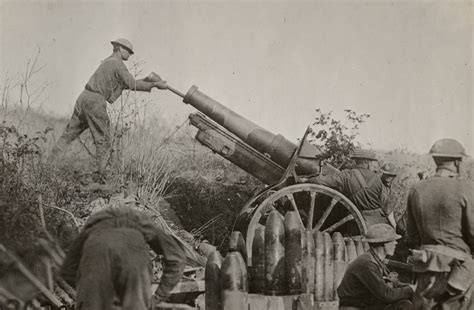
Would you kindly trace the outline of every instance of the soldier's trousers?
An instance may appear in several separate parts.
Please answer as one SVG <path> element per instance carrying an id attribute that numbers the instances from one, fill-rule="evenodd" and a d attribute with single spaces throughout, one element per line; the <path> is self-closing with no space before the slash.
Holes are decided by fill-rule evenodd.
<path id="1" fill-rule="evenodd" d="M 60 154 L 64 152 L 68 145 L 80 135 L 84 131 L 88 128 L 91 132 L 96 149 L 97 170 L 101 173 L 103 173 L 107 164 L 110 147 L 110 135 L 109 131 L 110 121 L 108 116 L 106 107 L 107 103 L 105 99 L 99 94 L 84 90 L 78 98 L 76 102 L 73 114 L 66 128 L 53 149 L 49 158 L 50 162 L 54 161 Z"/>
<path id="2" fill-rule="evenodd" d="M 417 275 L 417 289 L 414 296 L 414 309 L 420 310 L 437 309 L 448 310 L 452 309 L 461 310 L 469 310 L 474 308 L 474 303 L 473 298 L 474 289 L 472 286 L 465 292 L 458 292 L 458 294 L 450 294 L 450 290 L 448 284 L 448 272 L 428 272 L 430 271 Z"/>
<path id="3" fill-rule="evenodd" d="M 76 310 L 114 310 L 114 300 L 118 300 L 122 310 L 147 310 L 150 304 L 151 294 L 151 264 L 146 243 L 141 233 L 133 229 L 125 228 L 110 228 L 93 231 L 85 242 L 79 268 L 77 288 Z"/>

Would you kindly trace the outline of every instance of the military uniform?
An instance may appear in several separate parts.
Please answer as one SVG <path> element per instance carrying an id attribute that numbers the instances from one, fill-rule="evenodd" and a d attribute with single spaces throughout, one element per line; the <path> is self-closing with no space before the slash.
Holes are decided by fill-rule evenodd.
<path id="1" fill-rule="evenodd" d="M 333 175 L 313 177 L 309 179 L 309 182 L 323 185 L 337 190 L 345 195 L 348 199 L 352 201 L 361 212 L 366 222 L 368 227 L 378 223 L 388 223 L 387 216 L 382 208 L 382 203 L 384 195 L 386 195 L 386 191 L 379 175 L 368 169 L 356 166 L 355 168 L 341 171 Z"/>
<path id="2" fill-rule="evenodd" d="M 409 245 L 420 250 L 414 250 L 414 270 L 417 274 L 417 287 L 416 302 L 418 309 L 430 309 L 436 305 L 441 306 L 445 309 L 473 309 L 472 298 L 474 275 L 474 264 L 470 255 L 474 252 L 474 183 L 456 179 L 457 173 L 442 168 L 437 170 L 436 175 L 417 184 L 412 188 L 408 196 L 407 213 L 407 234 Z"/>
<path id="3" fill-rule="evenodd" d="M 111 104 L 115 102 L 121 94 L 124 89 L 139 91 L 150 91 L 154 87 L 154 83 L 141 80 L 136 80 L 130 73 L 119 55 L 114 54 L 103 61 L 87 83 L 84 90 L 77 99 L 73 114 L 64 132 L 58 141 L 51 154 L 50 161 L 55 159 L 65 148 L 85 130 L 89 128 L 91 132 L 96 148 L 97 167 L 99 172 L 103 173 L 108 160 L 108 152 L 110 148 L 110 137 L 109 131 L 110 121 L 107 112 L 107 101 Z"/>
<path id="4" fill-rule="evenodd" d="M 339 298 L 339 304 L 341 308 L 354 309 L 410 309 L 412 303 L 408 300 L 412 297 L 413 291 L 409 286 L 394 287 L 385 282 L 384 277 L 389 277 L 389 271 L 380 259 L 371 251 L 359 256 L 349 265 L 337 290 Z"/>
<path id="5" fill-rule="evenodd" d="M 99 211 L 91 216 L 69 251 L 63 265 L 61 274 L 68 283 L 77 288 L 76 308 L 83 310 L 106 310 L 113 309 L 114 300 L 118 298 L 121 304 L 121 309 L 147 310 L 150 304 L 151 292 L 151 264 L 148 251 L 148 245 L 158 254 L 164 255 L 164 269 L 159 286 L 155 294 L 162 300 L 166 299 L 175 285 L 180 281 L 185 265 L 185 253 L 179 244 L 157 226 L 141 211 L 125 206 L 115 208 L 109 208 Z"/>

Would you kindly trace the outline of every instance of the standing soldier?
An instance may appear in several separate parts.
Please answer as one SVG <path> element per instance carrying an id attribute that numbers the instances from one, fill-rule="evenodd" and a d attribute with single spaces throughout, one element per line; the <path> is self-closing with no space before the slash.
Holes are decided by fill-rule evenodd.
<path id="1" fill-rule="evenodd" d="M 48 160 L 51 163 L 64 151 L 69 144 L 88 128 L 90 129 L 96 149 L 97 170 L 95 175 L 99 181 L 104 181 L 104 175 L 110 148 L 110 140 L 109 131 L 110 121 L 107 112 L 107 102 L 111 104 L 115 102 L 125 89 L 137 91 L 143 91 L 150 92 L 152 88 L 166 89 L 168 84 L 160 78 L 155 82 L 151 82 L 144 79 L 136 80 L 130 73 L 124 63 L 134 53 L 132 45 L 127 39 L 121 38 L 111 42 L 113 46 L 113 52 L 111 56 L 104 60 L 89 80 L 76 102 L 73 114 L 64 132 L 53 149 Z"/>
<path id="2" fill-rule="evenodd" d="M 384 263 L 384 259 L 388 256 L 393 255 L 397 244 L 397 240 L 402 236 L 396 234 L 394 228 L 387 224 L 377 224 L 370 227 L 367 232 L 365 240 L 369 243 L 370 247 L 369 251 L 359 256 L 349 265 L 337 290 L 339 298 L 339 309 L 344 310 L 353 310 L 357 309 L 364 310 L 407 310 L 412 309 L 412 304 L 410 300 L 414 291 L 414 285 L 402 284 L 396 280 L 391 276 L 390 272 Z"/>
<path id="3" fill-rule="evenodd" d="M 471 256 L 474 251 L 474 183 L 458 179 L 462 157 L 466 156 L 463 146 L 454 139 L 442 139 L 434 143 L 430 151 L 436 165 L 436 174 L 416 184 L 409 192 L 407 208 L 407 234 L 409 244 L 413 249 L 414 270 L 417 275 L 417 291 L 415 295 L 415 303 L 416 309 L 474 309 L 472 300 L 474 273 L 474 264 Z"/>
<path id="4" fill-rule="evenodd" d="M 124 204 L 118 207 L 109 207 L 92 214 L 84 226 L 80 234 L 71 247 L 62 267 L 62 278 L 77 290 L 76 309 L 85 310 L 114 310 L 114 300 L 119 300 L 122 310 L 146 310 L 150 307 L 152 274 L 148 244 L 154 252 L 163 256 L 164 268 L 160 283 L 154 295 L 154 300 L 158 303 L 166 299 L 173 288 L 180 280 L 185 266 L 185 253 L 175 239 L 168 235 L 153 222 L 145 213 Z"/>
<path id="5" fill-rule="evenodd" d="M 398 173 L 398 170 L 394 164 L 390 163 L 385 163 L 381 168 L 382 173 L 381 180 L 383 185 L 382 206 L 383 213 L 387 215 L 387 219 L 390 225 L 396 229 L 396 223 L 394 215 L 394 210 L 392 192 L 391 194 L 392 188 L 392 184 Z"/>
<path id="6" fill-rule="evenodd" d="M 332 175 L 314 177 L 307 180 L 309 182 L 326 186 L 333 188 L 344 194 L 348 199 L 352 201 L 361 212 L 368 226 L 380 223 L 388 223 L 387 216 L 382 209 L 383 189 L 383 185 L 380 176 L 374 172 L 370 170 L 370 163 L 376 161 L 375 153 L 367 150 L 357 150 L 352 154 L 351 158 L 355 160 L 355 167 L 351 169 L 347 169 Z"/>

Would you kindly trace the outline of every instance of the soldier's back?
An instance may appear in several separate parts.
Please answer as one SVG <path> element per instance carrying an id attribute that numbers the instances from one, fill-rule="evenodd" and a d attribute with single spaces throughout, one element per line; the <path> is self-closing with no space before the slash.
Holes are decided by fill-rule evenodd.
<path id="1" fill-rule="evenodd" d="M 474 225 L 472 217 L 462 219 L 466 215 L 473 214 L 473 207 L 474 199 L 473 194 L 474 186 L 472 182 L 464 180 L 459 180 L 455 178 L 435 176 L 422 181 L 414 186 L 409 195 L 409 203 L 411 210 L 422 233 L 420 237 L 421 244 L 440 244 L 469 253 L 470 251 L 469 247 L 464 239 L 464 225 L 470 226 Z M 463 223 L 467 220 L 469 223 Z"/>

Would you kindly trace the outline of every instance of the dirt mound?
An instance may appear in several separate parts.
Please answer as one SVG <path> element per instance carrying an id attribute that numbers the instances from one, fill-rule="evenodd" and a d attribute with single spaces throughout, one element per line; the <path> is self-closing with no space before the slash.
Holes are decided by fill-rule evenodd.
<path id="1" fill-rule="evenodd" d="M 166 200 L 172 207 L 176 215 L 182 224 L 184 229 L 190 232 L 195 239 L 207 240 L 221 251 L 225 251 L 227 246 L 227 239 L 231 232 L 236 215 L 240 212 L 245 203 L 252 195 L 258 186 L 258 182 L 242 172 L 237 171 L 235 167 L 229 167 L 229 169 L 216 170 L 204 175 L 196 171 L 194 173 L 189 171 L 174 180 L 170 193 L 166 195 Z"/>

